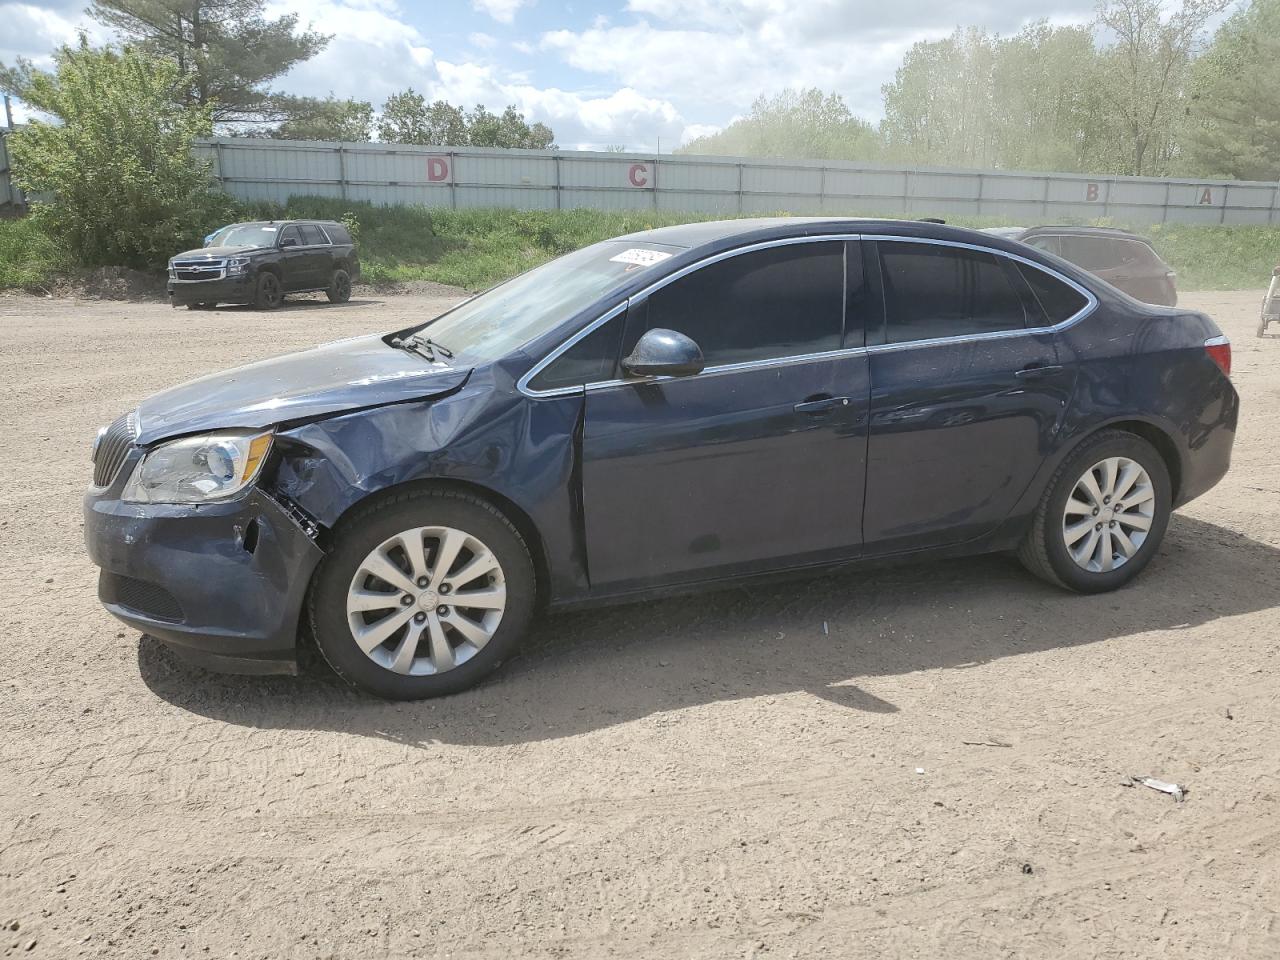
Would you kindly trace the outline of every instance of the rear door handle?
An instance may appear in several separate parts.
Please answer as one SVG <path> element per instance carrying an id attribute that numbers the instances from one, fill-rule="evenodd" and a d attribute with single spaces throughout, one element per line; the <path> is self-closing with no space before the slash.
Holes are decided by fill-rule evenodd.
<path id="1" fill-rule="evenodd" d="M 1034 379 L 1041 378 L 1055 374 L 1063 370 L 1062 365 L 1052 364 L 1031 364 L 1015 372 L 1016 377 L 1027 379 Z"/>
<path id="2" fill-rule="evenodd" d="M 813 397 L 794 405 L 794 409 L 797 413 L 809 415 L 820 415 L 840 407 L 846 407 L 850 405 L 851 399 L 847 397 Z"/>

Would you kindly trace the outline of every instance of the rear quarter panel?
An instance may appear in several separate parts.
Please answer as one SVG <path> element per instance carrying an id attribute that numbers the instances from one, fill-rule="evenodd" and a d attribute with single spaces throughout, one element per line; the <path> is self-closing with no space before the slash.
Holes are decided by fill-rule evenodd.
<path id="1" fill-rule="evenodd" d="M 1199 312 L 1140 304 L 1118 292 L 1093 286 L 1100 302 L 1092 314 L 1060 334 L 1059 355 L 1064 363 L 1073 363 L 1077 369 L 1073 393 L 1067 405 L 1057 450 L 1046 461 L 1018 511 L 1030 514 L 1056 468 L 1085 437 L 1111 424 L 1134 422 L 1154 428 L 1169 439 L 1167 453 L 1174 457 L 1175 505 L 1181 505 L 1213 486 L 1226 470 L 1237 422 L 1239 400 L 1235 390 L 1204 350 L 1205 341 L 1222 333 L 1213 321 Z"/>

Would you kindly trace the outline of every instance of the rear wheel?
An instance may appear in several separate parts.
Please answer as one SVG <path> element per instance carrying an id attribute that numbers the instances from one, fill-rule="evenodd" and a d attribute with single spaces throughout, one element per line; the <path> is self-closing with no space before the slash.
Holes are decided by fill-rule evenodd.
<path id="1" fill-rule="evenodd" d="M 283 300 L 283 289 L 279 278 L 272 272 L 265 270 L 259 274 L 256 288 L 255 305 L 260 309 L 268 310 L 277 308 Z"/>
<path id="2" fill-rule="evenodd" d="M 331 303 L 344 303 L 350 300 L 352 289 L 350 275 L 344 269 L 336 269 L 333 274 L 326 295 Z"/>
<path id="3" fill-rule="evenodd" d="M 484 500 L 468 494 L 450 491 L 409 493 L 360 510 L 340 528 L 334 549 L 323 563 L 311 588 L 310 613 L 317 645 L 334 670 L 351 683 L 386 699 L 410 700 L 457 693 L 477 683 L 516 650 L 534 610 L 535 578 L 530 552 L 516 529 L 502 513 Z"/>
<path id="4" fill-rule="evenodd" d="M 1136 436 L 1118 431 L 1104 431 L 1084 441 L 1061 465 L 1045 491 L 1018 557 L 1031 572 L 1050 582 L 1084 594 L 1117 589 L 1133 579 L 1149 563 L 1163 538 L 1171 510 L 1171 486 L 1165 461 L 1150 443 Z"/>

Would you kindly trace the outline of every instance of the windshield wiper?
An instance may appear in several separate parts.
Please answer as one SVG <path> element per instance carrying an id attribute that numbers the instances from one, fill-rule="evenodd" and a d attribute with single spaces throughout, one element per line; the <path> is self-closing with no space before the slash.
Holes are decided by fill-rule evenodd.
<path id="1" fill-rule="evenodd" d="M 451 359 L 454 355 L 452 351 L 428 337 L 414 335 L 407 338 L 394 338 L 390 342 L 393 347 L 415 353 L 431 362 L 437 362 L 437 355 L 446 359 Z"/>

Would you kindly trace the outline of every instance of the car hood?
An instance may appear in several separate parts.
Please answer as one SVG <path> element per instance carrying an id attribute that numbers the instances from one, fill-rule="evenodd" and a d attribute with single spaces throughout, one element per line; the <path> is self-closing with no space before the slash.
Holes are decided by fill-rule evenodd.
<path id="1" fill-rule="evenodd" d="M 356 409 L 429 398 L 452 392 L 466 382 L 471 368 L 453 368 L 389 346 L 378 335 L 343 340 L 207 376 L 170 388 L 147 399 L 137 408 L 138 443 L 144 445 L 175 436 L 216 429 L 257 428 L 327 416 Z"/>
<path id="2" fill-rule="evenodd" d="M 242 256 L 255 254 L 273 248 L 267 247 L 236 247 L 221 246 L 196 248 L 175 255 L 170 259 L 219 259 L 232 256 Z"/>

